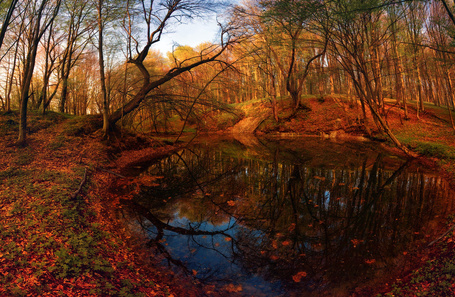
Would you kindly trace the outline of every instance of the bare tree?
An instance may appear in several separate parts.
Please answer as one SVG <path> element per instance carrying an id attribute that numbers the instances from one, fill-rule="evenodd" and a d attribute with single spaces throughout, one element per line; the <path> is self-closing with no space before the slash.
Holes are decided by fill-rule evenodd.
<path id="1" fill-rule="evenodd" d="M 6 15 L 0 31 L 0 47 L 2 46 L 4 38 L 5 38 L 6 32 L 10 23 L 13 13 L 16 9 L 17 4 L 18 0 L 13 0 L 11 2 Z"/>
<path id="2" fill-rule="evenodd" d="M 286 81 L 286 88 L 294 103 L 294 114 L 300 108 L 300 98 L 303 88 L 304 82 L 309 72 L 312 63 L 325 55 L 327 47 L 327 39 L 323 36 L 317 36 L 311 33 L 311 27 L 314 20 L 314 13 L 319 9 L 319 4 L 311 1 L 278 0 L 280 1 L 262 1 L 261 3 L 266 10 L 263 16 L 264 21 L 274 28 L 268 31 L 270 33 L 275 32 L 272 42 L 284 49 L 283 52 L 286 57 L 282 63 L 278 53 L 274 46 L 270 47 L 272 53 Z M 301 48 L 308 45 L 310 49 L 303 54 Z M 319 49 L 312 53 L 315 45 L 319 45 Z M 305 59 L 306 63 L 300 63 L 298 62 Z"/>
<path id="3" fill-rule="evenodd" d="M 368 119 L 367 110 L 371 113 L 372 117 L 378 128 L 386 133 L 387 135 L 397 147 L 409 155 L 415 155 L 396 138 L 389 126 L 386 119 L 382 116 L 380 111 L 382 102 L 378 90 L 380 86 L 377 77 L 381 73 L 378 73 L 376 54 L 372 49 L 372 46 L 382 46 L 385 41 L 389 39 L 389 32 L 387 27 L 381 25 L 381 20 L 384 12 L 382 8 L 373 7 L 366 4 L 357 10 L 354 9 L 342 1 L 330 8 L 336 11 L 329 10 L 327 16 L 327 22 L 322 26 L 330 37 L 330 49 L 336 56 L 343 69 L 350 75 L 362 105 L 365 122 Z M 370 31 L 375 30 L 374 34 Z M 367 122 L 364 127 L 367 128 Z"/>
<path id="4" fill-rule="evenodd" d="M 80 1 L 72 0 L 70 1 L 65 1 L 64 6 L 66 14 L 67 26 L 64 30 L 66 35 L 66 47 L 63 53 L 60 63 L 60 77 L 62 84 L 61 94 L 58 108 L 60 112 L 65 112 L 65 107 L 68 95 L 68 82 L 71 70 L 75 65 L 83 53 L 90 40 L 94 28 L 91 24 L 91 10 L 93 9 L 93 5 L 92 1 L 86 0 Z"/>
<path id="5" fill-rule="evenodd" d="M 152 78 L 149 71 L 145 66 L 144 62 L 152 46 L 160 41 L 162 35 L 173 22 L 178 22 L 202 16 L 208 12 L 213 12 L 219 3 L 217 1 L 185 0 L 147 1 L 141 0 L 133 5 L 132 1 L 127 1 L 127 21 L 124 22 L 125 26 L 125 30 L 129 36 L 129 44 L 131 45 L 128 51 L 129 58 L 128 62 L 134 64 L 140 71 L 142 78 L 142 85 L 135 95 L 121 107 L 111 114 L 109 118 L 110 125 L 113 125 L 124 116 L 135 110 L 152 90 L 157 88 L 183 73 L 190 71 L 198 66 L 218 60 L 221 54 L 231 45 L 235 42 L 236 38 L 230 34 L 230 27 L 222 28 L 221 33 L 221 41 L 219 45 L 215 46 L 210 46 L 200 51 L 199 55 L 181 62 L 175 67 L 166 72 L 165 74 L 157 78 Z M 133 23 L 134 25 L 140 16 L 146 33 L 143 37 L 146 41 L 141 44 L 141 36 L 134 34 Z M 135 53 L 133 56 L 133 46 Z"/>
<path id="6" fill-rule="evenodd" d="M 29 93 L 34 70 L 37 52 L 40 40 L 46 31 L 53 22 L 60 8 L 61 0 L 51 1 L 53 0 L 42 0 L 41 2 L 25 3 L 30 4 L 29 19 L 29 26 L 25 34 L 28 40 L 28 44 L 25 61 L 24 61 L 20 93 L 20 119 L 18 144 L 22 145 L 26 143 L 27 120 L 27 107 L 30 94 Z"/>

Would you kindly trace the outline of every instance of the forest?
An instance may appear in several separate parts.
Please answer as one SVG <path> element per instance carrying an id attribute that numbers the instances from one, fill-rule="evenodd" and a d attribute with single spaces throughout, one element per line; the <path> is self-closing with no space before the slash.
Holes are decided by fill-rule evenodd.
<path id="1" fill-rule="evenodd" d="M 333 95 L 360 103 L 364 122 L 372 121 L 400 147 L 400 143 L 392 134 L 384 118 L 386 100 L 394 100 L 393 109 L 399 109 L 403 120 L 407 119 L 410 105 L 415 106 L 417 117 L 425 108 L 425 102 L 454 109 L 452 58 L 453 16 L 450 4 L 443 1 L 406 1 L 402 3 L 373 1 L 247 1 L 231 6 L 217 1 L 84 1 L 2 1 L 3 26 L 0 37 L 2 74 L 1 108 L 6 111 L 20 109 L 19 143 L 27 139 L 27 110 L 52 110 L 75 115 L 102 114 L 105 134 L 115 125 L 138 127 L 143 131 L 156 131 L 158 122 L 164 123 L 175 116 L 190 122 L 199 122 L 212 111 L 227 109 L 229 104 L 258 100 L 268 102 L 269 113 L 278 121 L 277 109 L 283 100 L 292 100 L 294 113 L 306 106 L 302 95 Z M 153 48 L 169 30 L 178 30 L 178 25 L 215 13 L 219 16 L 219 43 L 204 43 L 194 48 L 177 44 L 171 52 L 164 54 Z"/>
<path id="2" fill-rule="evenodd" d="M 455 274 L 453 196 L 455 176 L 455 67 L 455 3 L 445 0 L 241 0 L 0 0 L 0 149 L 0 216 L 6 218 L 0 227 L 0 296 L 43 296 L 57 293 L 69 296 L 244 296 L 259 292 L 269 297 L 301 292 L 345 296 L 395 296 L 452 294 Z M 220 285 L 204 282 L 203 276 L 216 276 L 173 257 L 168 231 L 201 240 L 189 254 L 205 245 L 246 269 L 264 277 L 260 291 L 248 291 L 250 284 L 225 282 Z M 194 46 L 176 43 L 167 53 L 160 50 L 163 38 L 189 23 L 201 22 L 216 15 L 218 30 L 217 38 Z M 336 271 L 349 271 L 366 284 L 361 287 L 347 276 L 340 277 Z M 183 273 L 159 268 L 166 261 L 182 268 Z M 191 222 L 185 225 L 173 217 L 177 209 Z M 373 269 L 388 271 L 384 276 L 364 276 Z M 214 231 L 202 229 L 202 218 L 213 223 Z M 221 241 L 222 245 L 209 246 L 207 235 Z M 291 138 L 309 135 L 320 140 Z M 203 137 L 191 146 L 193 135 Z M 155 248 L 150 257 L 144 246 Z M 179 206 L 165 204 L 178 199 Z M 224 231 L 214 228 L 228 224 Z"/>

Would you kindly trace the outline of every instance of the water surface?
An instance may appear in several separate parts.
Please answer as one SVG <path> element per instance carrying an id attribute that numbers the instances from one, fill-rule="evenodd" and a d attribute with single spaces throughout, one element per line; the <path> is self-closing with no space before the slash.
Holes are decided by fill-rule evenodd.
<path id="1" fill-rule="evenodd" d="M 141 193 L 125 203 L 137 214 L 133 216 L 150 237 L 150 246 L 165 256 L 168 264 L 200 279 L 246 296 L 303 296 L 326 293 L 342 294 L 386 271 L 395 269 L 407 259 L 403 255 L 412 249 L 435 238 L 438 227 L 453 208 L 452 195 L 446 182 L 435 173 L 403 158 L 391 155 L 376 144 L 349 142 L 340 143 L 309 138 L 274 141 L 250 137 L 246 140 L 224 139 L 199 140 L 187 148 L 155 163 L 134 168 L 135 172 L 150 181 L 141 188 Z"/>

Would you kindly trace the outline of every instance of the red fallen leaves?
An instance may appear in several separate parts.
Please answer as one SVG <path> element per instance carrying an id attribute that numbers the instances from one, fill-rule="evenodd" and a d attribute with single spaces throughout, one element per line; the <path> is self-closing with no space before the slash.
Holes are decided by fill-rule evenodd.
<path id="1" fill-rule="evenodd" d="M 301 271 L 296 274 L 292 276 L 293 281 L 297 283 L 301 281 L 302 279 L 303 278 L 307 276 L 307 273 L 303 271 Z"/>

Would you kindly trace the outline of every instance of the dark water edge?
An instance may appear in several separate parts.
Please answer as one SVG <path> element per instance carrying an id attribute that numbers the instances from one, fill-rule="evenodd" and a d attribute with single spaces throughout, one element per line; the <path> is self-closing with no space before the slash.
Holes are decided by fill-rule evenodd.
<path id="1" fill-rule="evenodd" d="M 125 200 L 125 215 L 149 236 L 150 248 L 166 257 L 165 264 L 194 276 L 204 282 L 223 287 L 245 296 L 317 296 L 321 294 L 340 296 L 383 273 L 398 269 L 403 260 L 403 254 L 431 241 L 445 219 L 453 210 L 453 195 L 447 183 L 436 173 L 402 157 L 392 155 L 373 142 L 336 142 L 311 138 L 299 138 L 274 140 L 251 137 L 233 139 L 211 138 L 199 139 L 190 146 L 153 164 L 144 164 L 133 172 L 150 181 L 132 200 Z"/>

